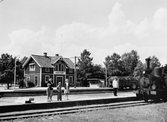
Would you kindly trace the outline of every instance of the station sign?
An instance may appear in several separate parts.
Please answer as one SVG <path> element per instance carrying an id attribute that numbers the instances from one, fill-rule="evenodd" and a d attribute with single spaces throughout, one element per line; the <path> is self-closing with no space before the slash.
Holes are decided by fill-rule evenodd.
<path id="1" fill-rule="evenodd" d="M 67 74 L 66 73 L 65 71 L 54 71 L 54 74 L 63 75 Z"/>

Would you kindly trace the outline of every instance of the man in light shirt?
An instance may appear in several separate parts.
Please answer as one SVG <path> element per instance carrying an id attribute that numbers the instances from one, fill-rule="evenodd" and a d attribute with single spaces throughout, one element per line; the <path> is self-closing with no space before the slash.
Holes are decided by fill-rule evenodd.
<path id="1" fill-rule="evenodd" d="M 119 87 L 119 81 L 118 77 L 115 77 L 112 83 L 113 88 L 114 92 L 114 96 L 117 96 L 117 92 Z"/>

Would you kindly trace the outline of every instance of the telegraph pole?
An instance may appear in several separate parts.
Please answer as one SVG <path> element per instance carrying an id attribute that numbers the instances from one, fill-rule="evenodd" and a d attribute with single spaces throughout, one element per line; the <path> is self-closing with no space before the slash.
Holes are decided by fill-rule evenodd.
<path id="1" fill-rule="evenodd" d="M 75 63 L 74 70 L 74 85 L 75 83 L 74 87 L 76 88 L 77 77 L 76 64 L 76 55 L 75 57 L 75 61 L 74 65 Z"/>
<path id="2" fill-rule="evenodd" d="M 74 87 L 76 88 L 77 79 L 77 75 L 76 64 L 76 59 L 80 58 L 77 56 L 71 58 L 74 58 Z"/>
<path id="3" fill-rule="evenodd" d="M 17 63 L 16 65 L 17 59 L 17 55 L 15 59 L 15 63 L 14 76 L 14 88 L 15 90 L 16 78 L 16 73 Z M 18 57 L 19 57 L 19 56 L 18 55 Z"/>
<path id="4" fill-rule="evenodd" d="M 107 66 L 107 62 L 106 65 L 104 61 L 105 69 L 105 73 L 106 85 L 107 88 L 107 71 L 108 67 Z"/>

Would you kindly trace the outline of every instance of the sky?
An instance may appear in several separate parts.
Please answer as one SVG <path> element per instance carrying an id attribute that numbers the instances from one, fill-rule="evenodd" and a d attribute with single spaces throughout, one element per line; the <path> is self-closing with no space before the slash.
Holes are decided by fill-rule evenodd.
<path id="1" fill-rule="evenodd" d="M 104 65 L 105 57 L 110 56 L 114 53 L 121 55 L 125 53 L 131 52 L 131 50 L 136 50 L 142 62 L 144 63 L 146 58 L 150 56 L 155 56 L 158 58 L 162 65 L 167 64 L 167 0 L 5 0 L 1 0 L 0 5 L 0 54 L 7 53 L 14 56 L 22 57 L 26 56 L 28 57 L 32 54 L 41 55 L 45 52 L 51 56 L 58 54 L 68 58 L 74 61 L 74 56 L 80 56 L 84 49 L 85 49 L 91 53 L 90 57 L 93 57 L 93 63 L 96 64 Z"/>

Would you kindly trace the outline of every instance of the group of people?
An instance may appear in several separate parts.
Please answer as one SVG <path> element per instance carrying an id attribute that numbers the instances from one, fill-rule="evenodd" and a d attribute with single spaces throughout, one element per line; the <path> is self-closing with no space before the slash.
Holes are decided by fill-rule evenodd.
<path id="1" fill-rule="evenodd" d="M 47 83 L 47 88 L 46 92 L 47 96 L 47 101 L 50 102 L 52 101 L 53 91 L 53 82 L 51 77 Z M 68 100 L 68 95 L 70 92 L 70 87 L 69 80 L 67 79 L 65 79 L 64 90 L 65 99 Z M 58 82 L 58 84 L 56 88 L 57 92 L 57 101 L 62 101 L 62 83 L 60 82 Z"/>
<path id="2" fill-rule="evenodd" d="M 53 82 L 51 77 L 47 83 L 47 88 L 46 92 L 47 96 L 47 100 L 48 102 L 52 101 L 53 91 Z M 68 96 L 70 92 L 70 87 L 69 80 L 67 79 L 65 79 L 64 90 L 65 99 L 68 100 Z M 117 92 L 119 87 L 119 81 L 118 77 L 115 77 L 113 81 L 112 80 L 112 84 L 114 92 L 114 96 L 117 96 Z M 62 101 L 62 86 L 61 82 L 58 82 L 58 84 L 56 88 L 57 90 L 57 101 Z"/>

